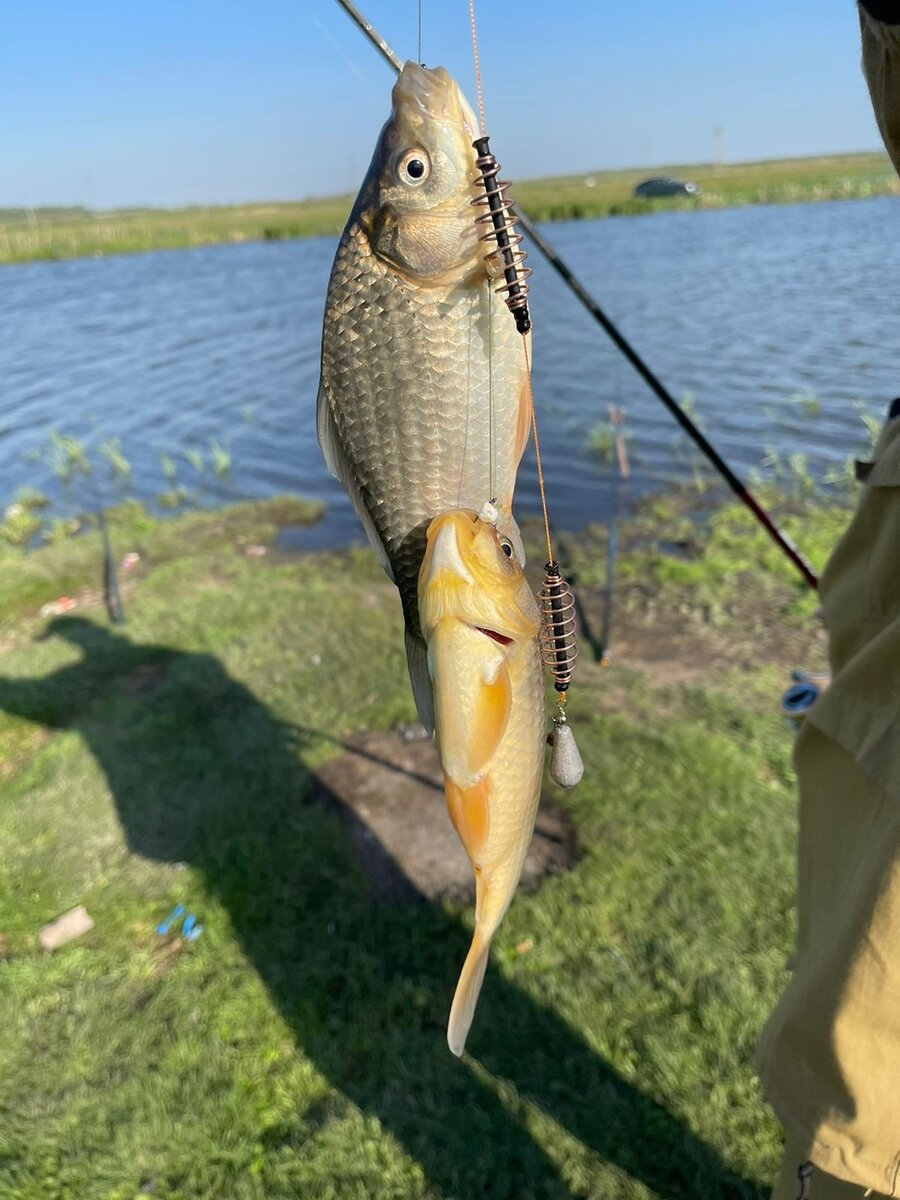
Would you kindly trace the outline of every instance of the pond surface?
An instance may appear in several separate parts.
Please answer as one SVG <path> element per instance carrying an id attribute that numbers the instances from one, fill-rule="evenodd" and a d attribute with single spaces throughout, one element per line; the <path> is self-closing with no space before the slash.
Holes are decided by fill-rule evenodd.
<path id="1" fill-rule="evenodd" d="M 354 512 L 320 460 L 314 421 L 322 308 L 336 240 L 251 244 L 0 268 L 0 502 L 6 503 L 20 485 L 38 486 L 62 508 L 92 508 L 115 497 L 101 466 L 64 488 L 46 461 L 47 435 L 53 429 L 95 445 L 116 437 L 133 470 L 130 492 L 148 500 L 173 487 L 160 462 L 168 454 L 181 484 L 206 504 L 292 491 L 327 501 L 327 515 L 304 544 L 338 546 L 361 538 Z M 819 477 L 866 443 L 858 403 L 880 414 L 900 389 L 900 312 L 895 285 L 900 274 L 899 199 L 884 199 L 687 213 L 550 225 L 543 231 L 677 398 L 687 396 L 707 435 L 741 474 L 759 466 L 770 446 L 784 459 L 801 453 Z M 608 516 L 614 502 L 616 467 L 589 446 L 592 430 L 606 425 L 609 404 L 625 408 L 633 475 L 629 495 L 692 479 L 693 463 L 675 423 L 535 250 L 531 252 L 535 391 L 552 517 L 559 528 L 575 529 Z M 519 474 L 519 514 L 539 510 L 531 454 Z M 211 438 L 231 452 L 231 477 L 223 480 L 212 467 Z M 202 474 L 184 456 L 192 447 L 204 456 Z"/>

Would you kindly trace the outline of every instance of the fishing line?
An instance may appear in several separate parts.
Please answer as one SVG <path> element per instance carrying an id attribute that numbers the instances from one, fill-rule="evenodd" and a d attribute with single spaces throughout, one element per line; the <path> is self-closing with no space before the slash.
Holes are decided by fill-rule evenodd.
<path id="1" fill-rule="evenodd" d="M 417 60 L 421 65 L 422 59 L 422 0 L 418 0 L 418 43 Z"/>
<path id="2" fill-rule="evenodd" d="M 493 369 L 493 289 L 488 285 L 487 295 L 488 299 L 488 399 L 489 433 L 489 493 L 488 498 L 492 503 L 496 500 L 495 487 L 494 436 Z"/>
<path id="3" fill-rule="evenodd" d="M 462 506 L 462 494 L 468 450 L 468 444 L 471 404 L 471 368 L 473 327 L 476 316 L 476 310 L 470 308 L 469 315 L 467 342 L 466 403 L 463 448 L 460 470 L 460 477 L 457 508 Z"/>
<path id="4" fill-rule="evenodd" d="M 474 0 L 468 0 L 468 4 L 474 63 L 478 105 L 480 120 L 480 130 L 482 138 L 486 136 L 486 123 L 484 109 L 482 84 L 479 57 Z"/>
<path id="5" fill-rule="evenodd" d="M 530 411 L 532 435 L 534 445 L 539 489 L 548 562 L 555 562 L 552 545 L 541 453 L 531 379 L 531 369 L 529 359 L 527 338 L 523 337 L 522 341 L 526 372 L 526 382 Z"/>

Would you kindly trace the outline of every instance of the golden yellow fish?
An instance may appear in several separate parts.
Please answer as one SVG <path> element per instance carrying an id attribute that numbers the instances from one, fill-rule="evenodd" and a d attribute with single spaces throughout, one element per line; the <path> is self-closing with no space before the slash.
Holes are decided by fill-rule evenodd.
<path id="1" fill-rule="evenodd" d="M 410 677 L 422 721 L 431 726 L 430 689 L 416 601 L 417 582 L 429 520 L 458 507 L 476 509 L 495 497 L 503 507 L 500 530 L 510 538 L 520 562 L 525 562 L 511 507 L 517 468 L 529 435 L 530 397 L 522 338 L 489 276 L 472 200 L 481 194 L 472 140 L 479 135 L 475 115 L 444 68 L 427 69 L 409 61 L 392 89 L 392 112 L 379 138 L 372 162 L 337 249 L 326 300 L 317 417 L 318 437 L 329 469 L 343 484 L 386 571 L 398 586 L 404 610 Z"/>
<path id="2" fill-rule="evenodd" d="M 448 1045 L 456 1056 L 463 1052 L 487 964 L 491 940 L 515 892 L 532 835 L 540 793 L 545 741 L 544 689 L 539 641 L 540 612 L 508 539 L 499 534 L 490 516 L 480 517 L 469 511 L 450 511 L 431 521 L 419 581 L 419 610 L 433 692 L 436 739 L 450 815 L 472 863 L 476 878 L 476 922 L 473 940 L 456 989 L 448 1026 Z"/>

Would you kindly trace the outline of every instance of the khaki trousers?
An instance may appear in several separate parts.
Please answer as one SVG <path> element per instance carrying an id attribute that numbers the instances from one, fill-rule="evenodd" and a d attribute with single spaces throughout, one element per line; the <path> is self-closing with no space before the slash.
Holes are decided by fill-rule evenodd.
<path id="1" fill-rule="evenodd" d="M 885 1200 L 884 1194 L 869 1191 L 858 1185 L 848 1183 L 824 1172 L 813 1165 L 809 1158 L 810 1150 L 806 1144 L 789 1139 L 786 1145 L 781 1170 L 770 1200 L 864 1200 L 867 1196 L 871 1200 Z"/>

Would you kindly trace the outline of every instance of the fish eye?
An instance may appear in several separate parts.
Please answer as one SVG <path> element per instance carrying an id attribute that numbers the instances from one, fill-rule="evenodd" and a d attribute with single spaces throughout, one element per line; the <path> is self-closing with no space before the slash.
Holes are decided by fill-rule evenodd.
<path id="1" fill-rule="evenodd" d="M 420 148 L 413 148 L 405 152 L 400 159 L 397 166 L 397 175 L 400 181 L 410 186 L 419 186 L 429 177 L 431 170 L 430 159 L 426 151 Z"/>
<path id="2" fill-rule="evenodd" d="M 500 541 L 500 546 L 504 554 L 509 558 L 511 558 L 513 553 L 513 547 L 511 541 L 503 537 Z"/>

